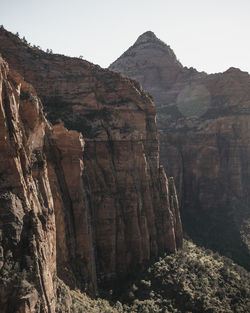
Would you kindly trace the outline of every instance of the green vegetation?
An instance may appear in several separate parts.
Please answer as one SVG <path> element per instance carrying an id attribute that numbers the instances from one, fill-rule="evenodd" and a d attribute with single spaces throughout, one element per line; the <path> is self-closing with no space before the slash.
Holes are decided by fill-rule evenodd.
<path id="1" fill-rule="evenodd" d="M 167 255 L 156 262 L 144 273 L 143 280 L 137 280 L 130 288 L 127 294 L 127 299 L 131 298 L 129 305 L 124 306 L 126 312 L 178 312 L 207 313 L 226 312 L 224 313 L 248 312 L 250 305 L 250 273 L 241 267 L 235 264 L 229 259 L 211 251 L 200 248 L 186 240 L 184 250 L 174 255 Z"/>
<path id="2" fill-rule="evenodd" d="M 249 312 L 250 302 L 250 273 L 241 267 L 235 264 L 229 259 L 211 251 L 198 247 L 191 242 L 185 240 L 185 245 L 184 249 L 176 254 L 166 255 L 160 258 L 150 266 L 133 281 L 126 290 L 116 297 L 116 303 L 112 305 L 103 299 L 91 300 L 90 298 L 75 291 L 70 291 L 72 301 L 71 312 L 108 313 L 168 313 L 172 312 L 179 313 L 243 313 Z M 56 312 L 66 312 L 62 310 Z"/>
<path id="3" fill-rule="evenodd" d="M 124 313 L 122 305 L 118 302 L 112 307 L 107 300 L 101 299 L 92 299 L 85 294 L 80 293 L 79 291 L 75 291 L 71 290 L 59 279 L 57 279 L 57 300 L 56 313 L 64 313 L 68 312 L 75 313 Z"/>

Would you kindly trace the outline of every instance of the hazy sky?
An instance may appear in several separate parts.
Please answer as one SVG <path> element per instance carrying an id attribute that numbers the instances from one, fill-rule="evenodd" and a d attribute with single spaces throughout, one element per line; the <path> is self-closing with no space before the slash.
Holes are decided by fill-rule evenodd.
<path id="1" fill-rule="evenodd" d="M 139 35 L 146 31 L 151 30 L 162 40 L 170 45 L 183 65 L 196 68 L 211 73 L 224 71 L 232 66 L 250 72 L 250 0 L 141 0 L 24 0 L 0 0 L 0 22 L 6 29 L 25 37 L 29 42 L 40 46 L 44 49 L 50 48 L 55 52 L 77 57 L 81 55 L 86 59 L 101 66 L 106 67 L 123 53 L 128 47 L 132 45 Z"/>

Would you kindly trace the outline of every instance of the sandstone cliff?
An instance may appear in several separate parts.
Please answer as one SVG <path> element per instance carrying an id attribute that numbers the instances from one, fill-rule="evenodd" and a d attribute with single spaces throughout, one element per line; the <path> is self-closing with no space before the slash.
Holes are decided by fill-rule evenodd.
<path id="1" fill-rule="evenodd" d="M 44 197 L 50 195 L 51 217 L 55 221 L 48 234 L 54 238 L 48 242 L 55 248 L 56 239 L 56 263 L 54 249 L 52 265 L 56 268 L 49 275 L 54 276 L 57 268 L 57 275 L 71 287 L 77 287 L 82 290 L 89 289 L 95 292 L 97 284 L 108 282 L 127 274 L 129 270 L 167 249 L 173 252 L 182 247 L 182 233 L 176 193 L 172 179 L 167 179 L 164 169 L 159 166 L 159 152 L 158 137 L 155 121 L 155 108 L 151 98 L 136 82 L 82 60 L 47 54 L 24 44 L 15 36 L 2 29 L 0 33 L 0 51 L 13 68 L 23 75 L 25 80 L 33 84 L 38 94 L 42 98 L 49 120 L 57 125 L 51 128 L 42 116 L 46 130 L 37 158 L 43 165 L 46 172 L 46 188 L 43 192 Z M 29 92 L 25 90 L 21 93 L 23 101 L 29 102 Z M 39 194 L 40 188 L 35 196 L 47 207 L 48 201 L 43 200 Z M 31 107 L 32 119 L 36 120 L 36 116 Z M 47 215 L 42 218 L 47 222 Z M 79 132 L 83 132 L 84 140 Z M 30 114 L 28 108 L 26 114 Z M 38 171 L 37 175 L 43 175 Z M 73 130 L 68 131 L 65 127 Z"/>
<path id="2" fill-rule="evenodd" d="M 157 109 L 157 124 L 160 131 L 161 151 L 161 162 L 165 165 L 168 174 L 175 177 L 178 193 L 180 197 L 185 230 L 196 240 L 212 248 L 218 249 L 235 260 L 249 268 L 250 204 L 250 170 L 249 166 L 250 150 L 249 126 L 250 122 L 250 76 L 245 72 L 232 68 L 224 73 L 209 75 L 197 72 L 195 69 L 183 67 L 177 60 L 172 50 L 151 32 L 146 32 L 138 38 L 135 44 L 111 65 L 110 69 L 120 72 L 138 80 L 146 90 L 152 94 L 155 100 Z"/>
<path id="3" fill-rule="evenodd" d="M 15 74 L 9 71 L 6 63 L 0 57 L 0 235 L 0 312 L 55 312 L 55 301 L 54 280 L 56 275 L 55 220 L 53 202 L 48 176 L 47 163 L 44 152 L 45 140 L 45 133 L 47 124 L 41 109 L 41 104 L 32 87 Z"/>

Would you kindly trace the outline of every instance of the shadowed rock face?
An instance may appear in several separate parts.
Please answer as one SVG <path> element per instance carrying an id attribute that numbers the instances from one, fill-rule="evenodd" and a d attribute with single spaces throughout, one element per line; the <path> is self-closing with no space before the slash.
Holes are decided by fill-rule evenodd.
<path id="1" fill-rule="evenodd" d="M 153 95 L 157 109 L 157 122 L 160 133 L 161 161 L 167 169 L 168 174 L 175 177 L 177 189 L 181 203 L 185 229 L 195 240 L 212 248 L 218 249 L 249 269 L 250 199 L 250 171 L 249 167 L 250 153 L 250 139 L 249 135 L 250 115 L 250 75 L 232 67 L 224 73 L 209 75 L 205 73 L 199 73 L 195 70 L 182 67 L 169 47 L 149 31 L 139 37 L 135 44 L 111 65 L 110 69 L 120 72 L 139 81 L 145 89 Z"/>
<path id="2" fill-rule="evenodd" d="M 116 279 L 163 250 L 175 251 L 182 247 L 182 232 L 177 199 L 173 179 L 167 179 L 164 169 L 159 166 L 159 152 L 158 137 L 155 121 L 155 108 L 150 96 L 142 90 L 139 84 L 132 80 L 81 60 L 57 55 L 49 55 L 25 45 L 15 36 L 1 29 L 0 34 L 1 47 L 0 51 L 13 68 L 23 75 L 25 80 L 33 84 L 38 94 L 42 98 L 48 118 L 56 125 L 53 129 L 47 126 L 45 152 L 47 165 L 46 167 L 55 215 L 57 256 L 56 265 L 58 276 L 70 286 L 95 291 L 97 284 Z M 28 97 L 28 93 L 24 91 L 23 98 Z M 84 139 L 77 131 L 83 132 Z"/>

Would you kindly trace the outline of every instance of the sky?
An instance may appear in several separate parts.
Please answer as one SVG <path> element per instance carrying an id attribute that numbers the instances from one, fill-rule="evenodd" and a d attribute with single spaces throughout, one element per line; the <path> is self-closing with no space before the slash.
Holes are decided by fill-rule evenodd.
<path id="1" fill-rule="evenodd" d="M 65 55 L 78 57 L 82 55 L 84 59 L 107 68 L 115 60 L 136 41 L 137 37 L 146 31 L 152 30 L 157 37 L 171 46 L 180 62 L 185 66 L 192 67 L 208 73 L 222 72 L 233 66 L 250 73 L 250 0 L 131 0 L 21 0 L 0 0 L 0 23 L 8 30 L 14 33 L 18 32 L 22 38 L 24 35 L 28 42 L 39 46 L 43 49 L 52 49 L 54 53 L 60 53 Z"/>

